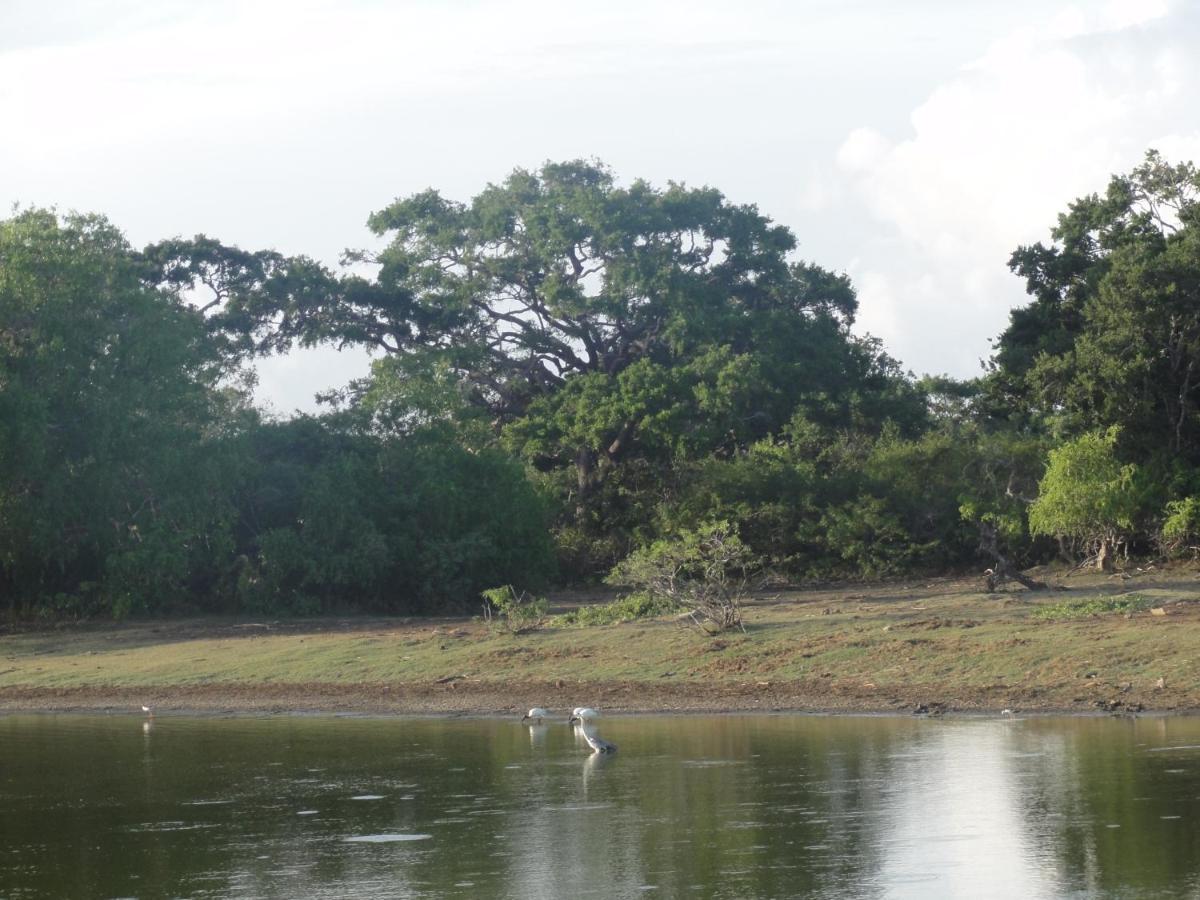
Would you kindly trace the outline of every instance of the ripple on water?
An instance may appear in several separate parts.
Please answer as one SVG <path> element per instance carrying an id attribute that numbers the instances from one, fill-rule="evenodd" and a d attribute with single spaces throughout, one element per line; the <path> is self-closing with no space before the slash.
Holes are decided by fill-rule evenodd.
<path id="1" fill-rule="evenodd" d="M 547 805 L 542 808 L 547 811 L 590 811 L 611 808 L 614 804 L 605 802 L 607 803 L 591 803 L 569 804 Z"/>
<path id="2" fill-rule="evenodd" d="M 372 801 L 384 799 L 384 795 L 370 794 L 365 794 L 353 796 L 349 799 L 356 801 Z"/>
<path id="3" fill-rule="evenodd" d="M 432 834 L 415 833 L 411 834 L 399 833 L 382 833 L 356 836 L 344 838 L 342 842 L 353 843 L 386 843 L 419 841 L 431 839 Z"/>

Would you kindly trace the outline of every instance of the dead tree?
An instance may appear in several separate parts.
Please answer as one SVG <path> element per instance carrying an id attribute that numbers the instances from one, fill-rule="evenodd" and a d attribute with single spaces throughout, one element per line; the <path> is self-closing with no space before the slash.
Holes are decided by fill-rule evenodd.
<path id="1" fill-rule="evenodd" d="M 993 567 L 985 571 L 986 586 L 989 593 L 994 593 L 998 587 L 1010 580 L 1018 582 L 1029 590 L 1049 590 L 1049 585 L 1031 578 L 1021 573 L 1000 551 L 997 531 L 993 523 L 986 521 L 979 521 L 980 541 L 979 550 L 993 558 L 995 562 Z"/>

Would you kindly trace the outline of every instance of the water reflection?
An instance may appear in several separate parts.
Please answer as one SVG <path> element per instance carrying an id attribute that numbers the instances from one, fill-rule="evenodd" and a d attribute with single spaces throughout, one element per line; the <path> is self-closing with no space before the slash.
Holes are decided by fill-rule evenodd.
<path id="1" fill-rule="evenodd" d="M 954 897 L 1165 896 L 1194 892 L 1200 880 L 1200 722 L 1190 719 L 988 720 L 828 719 L 811 717 L 618 718 L 606 720 L 605 734 L 622 746 L 619 755 L 591 754 L 569 727 L 498 721 L 311 719 L 158 719 L 12 716 L 0 719 L 0 897 L 124 896 L 363 897 Z"/>

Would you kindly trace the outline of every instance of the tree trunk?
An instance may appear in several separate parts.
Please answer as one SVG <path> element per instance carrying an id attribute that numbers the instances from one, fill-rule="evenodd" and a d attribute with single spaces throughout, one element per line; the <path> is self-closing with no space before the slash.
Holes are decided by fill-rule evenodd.
<path id="1" fill-rule="evenodd" d="M 597 455 L 591 448 L 583 447 L 578 450 L 575 460 L 577 487 L 575 517 L 577 522 L 582 524 L 586 519 L 588 500 L 596 484 Z"/>
<path id="2" fill-rule="evenodd" d="M 1012 565 L 1000 551 L 998 545 L 998 536 L 994 525 L 988 522 L 981 521 L 979 525 L 980 531 L 980 542 L 979 549 L 995 559 L 994 567 L 986 572 L 986 585 L 988 593 L 994 593 L 997 587 L 1009 580 L 1015 580 L 1029 590 L 1046 590 L 1050 588 L 1047 584 L 1025 576 Z"/>

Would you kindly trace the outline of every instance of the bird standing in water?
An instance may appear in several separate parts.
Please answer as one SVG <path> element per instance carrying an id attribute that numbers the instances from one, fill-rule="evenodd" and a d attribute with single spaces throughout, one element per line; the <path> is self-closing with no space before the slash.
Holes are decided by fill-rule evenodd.
<path id="1" fill-rule="evenodd" d="M 599 715 L 597 711 L 591 708 L 576 708 L 569 719 L 569 723 L 579 723 L 585 740 L 595 753 L 615 753 L 618 749 L 616 745 L 601 738 L 597 732 L 594 720 Z"/>

